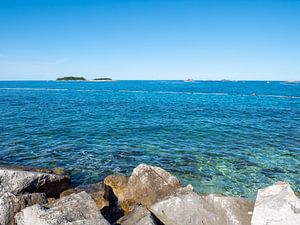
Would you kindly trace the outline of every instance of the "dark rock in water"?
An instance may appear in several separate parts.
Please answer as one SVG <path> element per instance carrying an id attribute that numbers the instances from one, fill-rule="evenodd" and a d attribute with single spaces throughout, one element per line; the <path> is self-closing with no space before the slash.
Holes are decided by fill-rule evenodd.
<path id="1" fill-rule="evenodd" d="M 23 171 L 18 169 L 10 168 L 0 168 L 0 196 L 5 193 L 8 192 L 16 195 L 20 194 L 37 192 L 40 193 L 45 193 L 47 197 L 59 197 L 59 194 L 70 187 L 70 177 L 66 175 L 59 175 L 39 172 L 27 171 Z"/>
<path id="2" fill-rule="evenodd" d="M 187 192 L 170 196 L 156 203 L 150 207 L 150 211 L 161 221 L 166 225 L 215 225 L 249 225 L 254 202 L 236 197 L 227 197 L 215 195 L 200 196 L 193 192 Z"/>
<path id="3" fill-rule="evenodd" d="M 163 198 L 175 192 L 181 185 L 177 178 L 161 168 L 144 164 L 140 164 L 139 166 L 134 169 L 131 175 L 128 180 L 128 191 L 125 197 L 125 201 L 129 203 L 129 205 L 134 204 L 141 204 L 146 207 L 150 207 L 154 203 Z"/>
<path id="4" fill-rule="evenodd" d="M 40 205 L 35 205 L 24 209 L 20 212 L 16 214 L 15 218 L 18 225 L 110 225 L 103 217 L 97 207 L 95 203 L 89 195 L 85 191 L 77 194 L 72 194 L 57 200 L 52 204 L 50 208 L 46 208 Z"/>
<path id="5" fill-rule="evenodd" d="M 155 221 L 155 219 L 149 210 L 142 206 L 137 206 L 134 210 L 127 215 L 118 220 L 117 223 L 121 225 L 157 225 Z"/>
<path id="6" fill-rule="evenodd" d="M 300 199 L 296 196 L 288 183 L 282 182 L 278 182 L 264 189 L 259 189 L 258 191 L 252 218 L 251 225 L 287 225 L 300 225 Z"/>
<path id="7" fill-rule="evenodd" d="M 14 194 L 8 193 L 4 193 L 0 198 L 0 224 L 3 225 L 14 225 L 15 223 L 14 217 L 16 213 L 25 208 L 29 206 L 31 206 L 35 204 L 43 204 L 47 202 L 47 200 L 44 194 L 40 193 L 27 194 L 15 196 Z"/>

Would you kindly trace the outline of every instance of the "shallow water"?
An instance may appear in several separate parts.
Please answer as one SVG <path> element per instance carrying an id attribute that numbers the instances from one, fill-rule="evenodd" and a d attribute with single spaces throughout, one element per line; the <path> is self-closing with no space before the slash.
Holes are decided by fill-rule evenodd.
<path id="1" fill-rule="evenodd" d="M 50 82 L 40 81 L 22 82 L 3 82 L 0 85 L 0 164 L 8 164 L 27 165 L 39 167 L 64 167 L 70 170 L 75 183 L 88 183 L 97 181 L 112 173 L 130 173 L 135 166 L 142 162 L 160 166 L 175 174 L 185 184 L 191 183 L 198 192 L 221 193 L 254 198 L 257 189 L 279 180 L 290 182 L 295 190 L 300 190 L 300 84 L 289 85 L 279 82 L 201 82 L 185 83 L 181 81 L 129 81 L 107 82 Z M 251 96 L 254 91 L 257 96 Z"/>

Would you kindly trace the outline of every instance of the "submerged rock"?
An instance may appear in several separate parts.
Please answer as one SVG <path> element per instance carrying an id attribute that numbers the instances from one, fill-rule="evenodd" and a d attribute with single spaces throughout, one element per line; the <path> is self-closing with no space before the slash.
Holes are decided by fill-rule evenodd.
<path id="1" fill-rule="evenodd" d="M 150 211 L 149 211 L 144 207 L 142 206 L 138 206 L 131 212 L 127 215 L 118 220 L 117 223 L 121 225 L 156 225 L 156 224 L 155 220 Z"/>
<path id="2" fill-rule="evenodd" d="M 85 192 L 81 192 L 75 195 L 75 193 L 64 197 L 55 201 L 55 202 L 51 204 L 50 208 L 47 208 L 40 205 L 35 205 L 24 209 L 20 212 L 16 214 L 15 218 L 18 225 L 110 225 L 103 217 L 97 207 L 95 203 L 89 195 Z"/>
<path id="3" fill-rule="evenodd" d="M 18 194 L 39 192 L 41 193 L 45 193 L 47 197 L 58 197 L 62 191 L 67 189 L 70 185 L 70 177 L 66 175 L 60 175 L 29 171 L 24 171 L 16 169 L 10 168 L 0 168 L 0 196 L 7 192 L 17 195 Z"/>
<path id="4" fill-rule="evenodd" d="M 251 221 L 251 225 L 300 225 L 300 201 L 295 194 L 288 183 L 280 182 L 275 183 L 275 184 L 263 189 L 259 189 L 258 191 L 254 209 L 253 216 Z"/>
<path id="5" fill-rule="evenodd" d="M 228 197 L 216 195 L 200 196 L 193 192 L 186 192 L 173 195 L 158 202 L 150 207 L 150 211 L 161 221 L 166 225 L 230 225 L 250 225 L 251 213 L 253 209 L 253 202 L 236 197 Z"/>
<path id="6" fill-rule="evenodd" d="M 31 206 L 35 204 L 43 204 L 47 202 L 47 200 L 44 194 L 40 193 L 27 194 L 16 196 L 14 194 L 10 193 L 4 193 L 0 198 L 0 224 L 3 225 L 14 225 L 15 223 L 14 217 L 16 213 L 25 208 L 29 206 Z"/>
<path id="7" fill-rule="evenodd" d="M 125 201 L 135 204 L 141 204 L 149 208 L 152 204 L 176 191 L 181 185 L 177 178 L 161 168 L 144 164 L 141 164 L 135 168 L 132 173 L 128 180 L 128 191 L 125 197 Z"/>

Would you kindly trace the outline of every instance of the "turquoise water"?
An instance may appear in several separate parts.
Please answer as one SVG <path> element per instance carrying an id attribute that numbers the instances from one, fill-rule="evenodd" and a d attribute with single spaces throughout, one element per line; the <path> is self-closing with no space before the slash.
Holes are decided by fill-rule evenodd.
<path id="1" fill-rule="evenodd" d="M 142 162 L 160 166 L 175 174 L 185 184 L 191 183 L 198 192 L 214 192 L 254 198 L 257 189 L 281 180 L 290 182 L 295 190 L 300 190 L 300 84 L 291 84 L 279 82 L 201 82 L 186 83 L 181 81 L 122 81 L 105 83 L 101 82 L 47 82 L 43 81 L 27 82 L 3 82 L 0 85 L 0 164 L 8 164 L 27 165 L 39 167 L 64 167 L 69 169 L 76 184 L 95 182 L 112 173 L 122 173 L 129 174 L 135 166 Z M 257 96 L 251 96 L 254 91 Z"/>

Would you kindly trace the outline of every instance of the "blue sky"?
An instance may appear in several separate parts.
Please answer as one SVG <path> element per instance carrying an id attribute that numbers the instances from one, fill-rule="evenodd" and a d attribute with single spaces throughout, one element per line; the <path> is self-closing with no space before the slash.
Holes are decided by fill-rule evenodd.
<path id="1" fill-rule="evenodd" d="M 184 79 L 190 77 L 196 79 L 221 79 L 225 78 L 244 80 L 300 80 L 300 0 L 251 0 L 247 1 L 219 0 L 194 1 L 190 0 L 173 1 L 141 0 L 39 0 L 0 0 L 0 80 L 31 80 L 54 79 L 59 76 L 70 75 L 83 75 L 89 78 L 107 76 L 117 79 Z"/>

